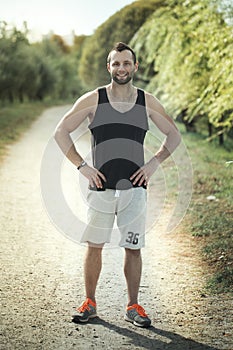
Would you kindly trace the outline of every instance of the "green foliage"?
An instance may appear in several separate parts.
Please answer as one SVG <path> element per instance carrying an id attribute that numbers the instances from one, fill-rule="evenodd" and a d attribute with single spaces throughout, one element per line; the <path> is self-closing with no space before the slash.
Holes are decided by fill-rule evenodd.
<path id="1" fill-rule="evenodd" d="M 83 83 L 79 73 L 80 69 L 79 70 L 81 58 L 85 44 L 88 39 L 88 36 L 82 35 L 78 36 L 75 36 L 73 42 L 73 44 L 71 48 L 71 59 L 73 60 L 75 67 L 75 74 L 74 72 L 75 80 L 75 85 L 78 90 L 80 94 L 84 93 L 86 90 Z"/>
<path id="2" fill-rule="evenodd" d="M 100 26 L 99 26 L 95 32 L 86 42 L 81 59 L 80 66 L 80 75 L 85 85 L 95 88 L 97 86 L 105 84 L 109 81 L 109 75 L 106 69 L 107 54 L 118 40 L 128 43 L 134 34 L 154 11 L 157 8 L 161 5 L 162 1 L 156 0 L 158 1 L 137 1 L 125 7 L 116 13 Z"/>
<path id="3" fill-rule="evenodd" d="M 216 134 L 227 132 L 232 128 L 233 120 L 232 96 L 233 92 L 233 44 L 232 27 L 226 24 L 221 13 L 213 5 L 211 0 L 188 0 L 180 2 L 169 0 L 166 5 L 157 10 L 138 31 L 132 39 L 130 43 L 136 50 L 142 63 L 141 68 L 145 81 L 149 81 L 145 88 L 157 95 L 166 106 L 169 113 L 177 117 L 182 116 L 184 122 L 188 124 L 198 121 L 209 123 L 216 129 Z"/>
<path id="4" fill-rule="evenodd" d="M 188 130 L 205 132 L 205 136 L 212 140 L 217 134 L 222 142 L 224 134 L 232 138 L 233 132 L 233 108 L 232 104 L 233 88 L 233 41 L 231 16 L 233 12 L 233 7 L 229 1 L 213 0 L 187 0 L 183 1 L 171 0 L 152 0 L 146 1 L 138 0 L 120 10 L 99 26 L 92 36 L 76 36 L 70 48 L 59 35 L 54 34 L 40 42 L 35 44 L 30 44 L 27 39 L 28 31 L 26 23 L 22 31 L 10 27 L 4 22 L 0 22 L 0 100 L 4 101 L 25 100 L 42 100 L 49 95 L 54 98 L 77 97 L 86 90 L 107 83 L 110 79 L 105 65 L 108 52 L 117 41 L 123 41 L 130 44 L 136 51 L 139 61 L 139 70 L 135 77 L 136 84 L 148 90 L 157 96 L 165 106 L 169 114 L 182 121 Z"/>
<path id="5" fill-rule="evenodd" d="M 200 205 L 195 207 L 201 211 L 192 217 L 196 222 L 192 225 L 192 229 L 194 236 L 203 237 L 205 240 L 205 244 L 203 251 L 204 258 L 213 269 L 214 273 L 208 282 L 208 288 L 216 292 L 230 291 L 233 285 L 233 242 L 232 238 L 233 232 L 233 227 L 232 210 L 229 209 L 229 205 L 222 200 L 221 203 L 217 202 L 210 203 L 204 207 L 200 208 Z"/>
<path id="6" fill-rule="evenodd" d="M 207 284 L 207 289 L 215 293 L 219 293 L 230 292 L 232 293 L 233 279 L 233 268 L 229 266 L 227 266 L 223 268 L 222 271 L 217 272 L 214 276 L 210 278 Z"/>
<path id="7" fill-rule="evenodd" d="M 224 19 L 226 22 L 227 23 L 232 26 L 233 24 L 233 4 L 231 0 L 212 0 L 213 4 L 215 4 L 215 5 L 222 14 Z"/>
<path id="8" fill-rule="evenodd" d="M 15 92 L 20 90 L 21 81 L 19 77 L 20 73 L 22 77 L 21 69 L 23 73 L 25 66 L 26 54 L 23 50 L 28 51 L 29 44 L 26 38 L 25 33 L 19 31 L 15 28 L 13 28 L 9 37 L 9 31 L 6 23 L 1 22 L 0 29 L 1 30 L 0 35 L 0 99 L 8 98 L 12 102 Z"/>
<path id="9" fill-rule="evenodd" d="M 63 53 L 65 53 L 65 54 L 70 52 L 70 48 L 65 42 L 61 36 L 56 34 L 53 34 L 50 39 L 50 41 L 55 43 L 56 47 L 60 47 L 59 48 Z"/>
<path id="10" fill-rule="evenodd" d="M 231 240 L 233 222 L 232 217 L 232 213 L 228 207 L 223 207 L 219 211 L 219 203 L 212 202 L 214 203 L 207 203 L 203 209 L 203 203 L 197 203 L 196 208 L 195 217 L 195 221 L 192 225 L 192 233 L 194 236 L 201 237 L 206 236 L 204 237 L 209 237 L 212 235 L 216 235 L 220 234 L 221 237 L 229 235 L 228 239 Z M 221 212 L 221 215 L 218 213 Z M 204 201 L 207 202 L 207 200 Z"/>
<path id="11" fill-rule="evenodd" d="M 192 201 L 185 217 L 181 225 L 186 230 L 190 232 L 203 248 L 203 257 L 213 272 L 212 276 L 208 283 L 208 288 L 215 292 L 232 291 L 233 282 L 232 278 L 233 272 L 233 242 L 232 238 L 233 232 L 233 210 L 232 189 L 233 179 L 232 164 L 233 156 L 232 149 L 233 145 L 231 140 L 229 147 L 231 151 L 218 147 L 213 143 L 207 143 L 203 137 L 197 134 L 183 134 L 183 139 L 189 151 L 193 166 L 194 172 Z"/>
<path id="12" fill-rule="evenodd" d="M 83 87 L 78 76 L 77 68 L 79 59 L 61 37 L 55 34 L 35 44 L 30 44 L 27 39 L 27 31 L 26 24 L 24 31 L 20 32 L 16 28 L 12 28 L 2 21 L 0 28 L 0 100 L 14 102 L 14 101 L 35 100 L 42 100 L 48 96 L 55 98 L 65 99 L 78 96 L 83 92 Z"/>
<path id="13" fill-rule="evenodd" d="M 32 102 L 34 103 L 15 103 L 14 105 L 10 104 L 1 108 L 0 111 L 0 157 L 1 159 L 5 152 L 5 147 L 6 145 L 16 141 L 22 134 L 41 113 L 44 108 L 48 107 L 49 103 Z"/>

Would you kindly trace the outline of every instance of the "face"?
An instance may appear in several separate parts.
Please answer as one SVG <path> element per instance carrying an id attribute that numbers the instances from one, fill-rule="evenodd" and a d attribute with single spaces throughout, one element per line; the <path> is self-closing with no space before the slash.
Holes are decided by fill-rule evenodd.
<path id="1" fill-rule="evenodd" d="M 132 53 L 128 50 L 121 51 L 123 52 L 113 51 L 111 53 L 111 59 L 109 63 L 107 64 L 107 68 L 110 74 L 112 79 L 118 84 L 122 85 L 126 84 L 130 81 L 131 81 L 135 72 L 137 71 L 138 67 L 138 63 L 134 64 Z"/>

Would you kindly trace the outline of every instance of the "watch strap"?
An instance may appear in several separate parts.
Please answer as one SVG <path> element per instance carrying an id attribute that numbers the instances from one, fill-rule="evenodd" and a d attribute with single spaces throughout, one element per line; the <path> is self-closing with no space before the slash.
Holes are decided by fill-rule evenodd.
<path id="1" fill-rule="evenodd" d="M 79 170 L 86 165 L 88 164 L 84 161 L 80 162 L 82 163 L 76 168 Z"/>

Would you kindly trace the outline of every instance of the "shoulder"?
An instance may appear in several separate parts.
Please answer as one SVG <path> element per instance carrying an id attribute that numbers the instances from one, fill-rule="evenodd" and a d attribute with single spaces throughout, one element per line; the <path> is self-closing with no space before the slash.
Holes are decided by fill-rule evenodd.
<path id="1" fill-rule="evenodd" d="M 150 93 L 145 91 L 145 99 L 147 108 L 150 113 L 148 114 L 150 114 L 154 111 L 163 114 L 165 113 L 165 110 L 162 104 L 159 100 L 159 99 L 154 96 L 154 95 Z"/>
<path id="2" fill-rule="evenodd" d="M 147 92 L 145 93 L 146 95 L 145 99 L 146 101 L 146 107 L 148 116 L 152 119 L 152 121 L 156 123 L 161 121 L 163 119 L 169 120 L 172 124 L 173 123 L 171 118 L 170 118 L 161 102 L 160 102 L 158 98 L 157 98 L 152 94 Z"/>
<path id="3" fill-rule="evenodd" d="M 98 103 L 98 87 L 97 89 L 87 92 L 77 99 L 73 107 L 75 109 L 83 110 L 87 110 L 90 113 L 94 111 L 92 110 L 95 110 Z"/>
<path id="4" fill-rule="evenodd" d="M 146 104 L 147 112 L 150 118 L 157 126 L 163 133 L 167 135 L 171 130 L 175 130 L 177 133 L 177 128 L 172 118 L 166 113 L 165 109 L 159 99 L 154 96 L 153 94 L 146 92 Z"/>
<path id="5" fill-rule="evenodd" d="M 93 118 L 94 115 L 96 111 L 98 103 L 98 87 L 97 89 L 87 92 L 78 98 L 71 108 L 64 116 L 62 119 L 61 123 L 64 124 L 62 125 L 67 124 L 67 128 L 72 131 L 83 121 L 87 118 Z"/>

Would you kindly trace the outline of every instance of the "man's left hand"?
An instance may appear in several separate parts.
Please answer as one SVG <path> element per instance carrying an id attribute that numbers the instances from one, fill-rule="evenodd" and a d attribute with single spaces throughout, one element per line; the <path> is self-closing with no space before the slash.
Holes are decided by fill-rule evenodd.
<path id="1" fill-rule="evenodd" d="M 139 186 L 143 185 L 147 185 L 151 177 L 159 166 L 159 163 L 156 157 L 154 156 L 152 159 L 134 173 L 130 178 L 131 181 L 133 181 L 133 185 L 139 184 L 137 185 Z"/>

